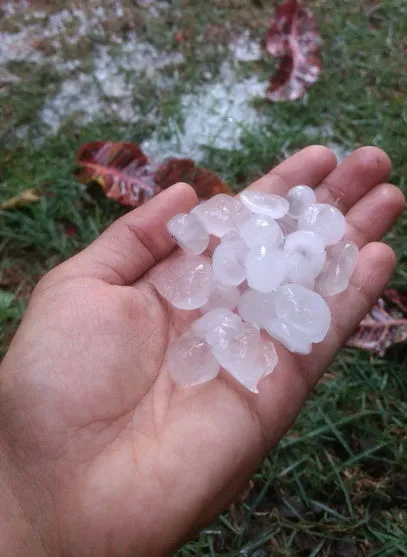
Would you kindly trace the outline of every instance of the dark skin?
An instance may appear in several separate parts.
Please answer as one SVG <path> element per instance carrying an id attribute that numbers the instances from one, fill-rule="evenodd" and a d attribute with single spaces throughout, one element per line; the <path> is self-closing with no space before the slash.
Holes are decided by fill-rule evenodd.
<path id="1" fill-rule="evenodd" d="M 311 356 L 294 356 L 278 345 L 279 363 L 274 373 L 261 381 L 257 397 L 239 387 L 224 374 L 204 385 L 179 391 L 169 378 L 165 363 L 165 351 L 185 323 L 185 314 L 172 310 L 149 284 L 148 273 L 173 253 L 174 246 L 164 224 L 176 213 L 188 211 L 198 202 L 193 189 L 184 184 L 176 185 L 114 223 L 101 237 L 79 254 L 51 271 L 37 285 L 22 323 L 0 368 L 0 511 L 3 515 L 0 527 L 0 555 L 100 557 L 160 557 L 172 554 L 183 541 L 212 519 L 236 497 L 269 449 L 276 445 L 294 421 L 308 395 L 350 333 L 379 296 L 394 270 L 395 258 L 391 248 L 378 242 L 404 210 L 404 197 L 398 188 L 386 183 L 390 170 L 390 159 L 378 148 L 362 148 L 337 167 L 334 155 L 324 147 L 314 146 L 299 152 L 250 187 L 282 194 L 298 182 L 315 186 L 318 200 L 335 204 L 346 214 L 348 225 L 347 237 L 361 246 L 360 259 L 348 291 L 329 300 L 334 320 L 325 342 L 314 346 Z"/>

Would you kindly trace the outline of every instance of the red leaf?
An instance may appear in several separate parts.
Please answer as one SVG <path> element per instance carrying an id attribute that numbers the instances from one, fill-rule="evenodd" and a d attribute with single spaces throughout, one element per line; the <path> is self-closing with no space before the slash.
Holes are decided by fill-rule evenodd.
<path id="1" fill-rule="evenodd" d="M 317 81 L 321 67 L 320 50 L 319 52 L 320 38 L 317 21 L 310 10 L 299 5 L 298 0 L 288 0 L 277 8 L 276 16 L 272 19 L 266 40 L 267 49 L 271 56 L 281 58 L 280 65 L 276 73 L 271 79 L 266 98 L 273 102 L 280 101 L 296 100 L 304 94 L 307 88 Z"/>
<path id="2" fill-rule="evenodd" d="M 82 146 L 77 153 L 77 179 L 87 185 L 95 183 L 101 186 L 107 197 L 115 200 L 124 205 L 138 206 L 164 189 L 180 181 L 186 182 L 193 186 L 200 198 L 208 198 L 220 192 L 231 193 L 229 187 L 214 173 L 204 168 L 198 166 L 190 159 L 171 159 L 160 165 L 154 162 L 145 155 L 138 145 L 126 142 L 114 143 L 97 141 Z"/>
<path id="3" fill-rule="evenodd" d="M 407 342 L 407 292 L 389 289 L 384 292 L 383 297 L 379 299 L 377 303 L 362 321 L 356 331 L 348 341 L 346 346 L 360 348 L 364 350 L 373 352 L 383 357 L 388 348 L 396 344 Z"/>
<path id="4" fill-rule="evenodd" d="M 77 153 L 77 162 L 78 170 L 76 174 L 77 179 L 83 183 L 88 184 L 95 183 L 101 186 L 106 196 L 115 200 L 124 205 L 136 206 L 153 197 L 159 190 L 154 180 L 154 170 L 151 166 L 148 159 L 138 145 L 126 142 L 115 143 L 96 141 L 82 146 Z"/>

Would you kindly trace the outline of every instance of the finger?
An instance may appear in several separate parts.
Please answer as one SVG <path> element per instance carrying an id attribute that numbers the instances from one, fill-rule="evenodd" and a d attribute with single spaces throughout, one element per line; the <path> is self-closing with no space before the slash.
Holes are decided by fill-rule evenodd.
<path id="1" fill-rule="evenodd" d="M 375 147 L 362 147 L 353 152 L 347 159 L 328 175 L 316 189 L 317 198 L 319 202 L 328 203 L 339 208 L 344 214 L 369 191 L 377 185 L 387 179 L 391 170 L 391 162 L 388 156 L 382 150 Z"/>
<path id="2" fill-rule="evenodd" d="M 261 421 L 266 436 L 269 435 L 268 442 L 275 443 L 290 426 L 299 412 L 305 400 L 325 369 L 350 335 L 378 298 L 388 282 L 395 265 L 395 257 L 393 251 L 386 244 L 375 243 L 365 246 L 361 251 L 359 262 L 349 287 L 343 294 L 331 298 L 330 302 L 333 318 L 331 330 L 323 343 L 314 345 L 312 354 L 302 358 L 302 367 L 290 365 L 291 356 L 284 350 L 279 350 L 279 364 L 275 371 L 261 382 L 259 394 L 254 402 L 256 413 Z"/>
<path id="3" fill-rule="evenodd" d="M 347 229 L 346 238 L 352 240 L 360 247 L 365 245 L 370 242 L 380 240 L 393 225 L 405 210 L 405 198 L 400 189 L 390 184 L 380 184 L 373 189 L 362 198 L 347 214 Z"/>
<path id="4" fill-rule="evenodd" d="M 323 343 L 313 346 L 313 357 L 325 369 L 336 353 L 343 345 L 369 310 L 374 305 L 389 281 L 396 264 L 396 258 L 392 249 L 384 243 L 375 242 L 366 245 L 361 251 L 357 267 L 347 289 L 341 294 L 326 299 L 331 310 L 332 316 L 332 324 L 329 334 Z M 320 369 L 311 369 L 309 373 L 309 380 L 312 385 L 319 377 Z"/>
<path id="5" fill-rule="evenodd" d="M 166 224 L 171 217 L 179 213 L 190 211 L 198 202 L 196 194 L 190 186 L 184 183 L 178 183 L 162 192 L 142 206 L 132 211 L 116 221 L 95 241 L 80 253 L 63 265 L 65 273 L 69 268 L 70 276 L 74 275 L 98 278 L 109 283 L 120 285 L 131 284 L 172 251 L 175 245 L 166 228 Z"/>
<path id="6" fill-rule="evenodd" d="M 314 145 L 305 148 L 277 166 L 267 174 L 252 184 L 251 183 L 250 188 L 265 192 L 271 192 L 286 196 L 288 190 L 295 185 L 300 184 L 305 184 L 315 188 L 325 177 L 331 173 L 336 166 L 336 158 L 332 151 L 326 147 L 318 145 Z"/>

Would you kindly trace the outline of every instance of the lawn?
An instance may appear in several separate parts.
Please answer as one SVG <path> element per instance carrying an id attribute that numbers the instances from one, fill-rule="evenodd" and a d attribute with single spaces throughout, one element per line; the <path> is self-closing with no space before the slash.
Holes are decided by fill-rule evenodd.
<path id="1" fill-rule="evenodd" d="M 125 209 L 74 181 L 75 152 L 82 143 L 95 140 L 124 140 L 141 143 L 147 153 L 159 159 L 172 155 L 188 156 L 217 173 L 237 191 L 300 147 L 317 142 L 331 146 L 340 158 L 359 145 L 370 144 L 386 149 L 393 161 L 392 181 L 407 192 L 407 66 L 407 5 L 405 1 L 315 0 L 308 2 L 318 18 L 322 37 L 323 71 L 319 80 L 298 102 L 269 104 L 261 94 L 274 67 L 262 48 L 262 39 L 277 2 L 264 0 L 152 1 L 83 0 L 70 3 L 69 10 L 62 1 L 46 3 L 5 2 L 0 7 L 0 203 L 29 188 L 34 188 L 41 200 L 24 208 L 0 211 L 0 354 L 4 352 L 20 319 L 33 285 L 43 273 L 90 242 Z M 202 556 L 347 556 L 391 557 L 407 555 L 407 351 L 400 346 L 382 360 L 355 350 L 344 349 L 311 396 L 292 430 L 259 468 L 245 494 L 212 525 L 177 553 L 177 557 Z M 407 278 L 407 217 L 386 237 L 400 259 L 392 284 L 402 288 Z"/>

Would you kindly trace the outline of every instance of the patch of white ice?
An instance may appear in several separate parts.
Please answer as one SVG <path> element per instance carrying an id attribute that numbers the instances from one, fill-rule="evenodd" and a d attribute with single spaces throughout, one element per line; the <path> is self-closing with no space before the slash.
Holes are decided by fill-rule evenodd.
<path id="1" fill-rule="evenodd" d="M 150 155 L 162 158 L 172 156 L 190 157 L 198 161 L 204 157 L 205 147 L 229 150 L 239 148 L 241 144 L 240 139 L 244 129 L 249 129 L 262 121 L 258 112 L 252 105 L 254 98 L 263 97 L 267 83 L 260 80 L 255 76 L 243 79 L 239 79 L 230 64 L 224 62 L 219 80 L 202 86 L 196 93 L 184 95 L 181 100 L 181 111 L 184 122 L 183 129 L 179 129 L 174 119 L 168 123 L 171 140 L 160 140 L 159 132 L 143 143 L 143 147 Z"/>
<path id="2" fill-rule="evenodd" d="M 262 58 L 262 48 L 260 42 L 252 40 L 250 36 L 250 33 L 246 31 L 239 36 L 230 43 L 229 47 L 235 59 L 235 60 L 244 62 L 257 61 Z"/>
<path id="3" fill-rule="evenodd" d="M 51 133 L 57 133 L 59 129 L 68 118 L 74 115 L 80 117 L 82 123 L 88 123 L 100 116 L 108 114 L 114 115 L 125 123 L 135 123 L 140 119 L 141 115 L 140 109 L 134 101 L 133 92 L 137 86 L 137 82 L 141 74 L 157 82 L 156 73 L 170 66 L 175 67 L 184 62 L 184 56 L 180 53 L 160 53 L 155 50 L 152 45 L 138 40 L 136 34 L 130 34 L 129 39 L 122 47 L 116 48 L 117 52 L 113 52 L 112 48 L 107 46 L 101 46 L 96 49 L 93 58 L 93 72 L 76 72 L 71 78 L 64 80 L 58 93 L 48 98 L 41 113 L 41 119 L 49 126 Z M 151 118 L 155 115 L 149 114 L 146 118 Z"/>

